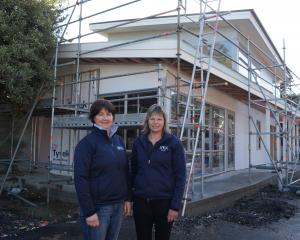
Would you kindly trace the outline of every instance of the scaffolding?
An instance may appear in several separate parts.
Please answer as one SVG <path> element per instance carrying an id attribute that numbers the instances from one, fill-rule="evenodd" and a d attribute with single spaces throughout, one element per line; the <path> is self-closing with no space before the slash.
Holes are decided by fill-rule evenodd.
<path id="1" fill-rule="evenodd" d="M 181 141 L 184 137 L 184 132 L 189 130 L 189 123 L 193 127 L 197 127 L 197 132 L 192 134 L 195 139 L 191 156 L 191 162 L 184 199 L 184 205 L 182 215 L 184 215 L 187 201 L 192 198 L 195 191 L 193 186 L 196 176 L 195 165 L 200 165 L 201 175 L 200 173 L 201 183 L 200 197 L 203 197 L 204 190 L 205 162 L 205 155 L 208 150 L 205 145 L 205 133 L 209 127 L 205 121 L 205 108 L 207 89 L 209 85 L 210 76 L 213 65 L 214 54 L 222 54 L 224 58 L 236 64 L 238 69 L 244 68 L 248 83 L 248 127 L 249 136 L 248 141 L 249 177 L 249 182 L 251 182 L 251 168 L 274 170 L 277 176 L 279 189 L 283 190 L 286 188 L 300 188 L 294 185 L 300 180 L 294 180 L 296 170 L 299 158 L 299 132 L 296 120 L 298 115 L 299 100 L 294 101 L 290 100 L 292 96 L 298 96 L 292 91 L 291 84 L 292 76 L 285 64 L 285 57 L 279 65 L 276 61 L 249 39 L 227 20 L 225 12 L 219 12 L 220 2 L 218 1 L 218 5 L 215 10 L 209 5 L 212 1 L 200 1 L 200 13 L 198 43 L 195 51 L 193 69 L 189 86 L 189 91 L 180 137 Z M 241 52 L 241 57 L 237 61 L 222 53 L 219 49 L 215 49 L 216 34 L 227 40 Z M 246 48 L 238 45 L 223 34 L 218 29 L 219 22 L 218 17 L 223 23 L 227 24 L 243 38 L 246 43 Z M 256 138 L 259 150 L 262 146 L 270 163 L 256 165 L 253 161 L 253 157 L 251 153 L 253 150 L 253 136 Z M 266 131 L 262 133 L 260 121 L 255 122 L 254 112 L 258 110 L 264 112 L 266 117 Z M 272 76 L 273 84 L 262 77 L 260 73 L 262 69 L 266 70 Z M 202 28 L 206 24 L 209 29 L 213 29 L 214 37 L 210 38 L 206 36 L 210 34 Z M 256 58 L 258 54 L 264 56 L 267 65 Z M 200 74 L 200 79 L 195 82 L 195 74 L 198 67 Z M 277 161 L 277 150 L 281 147 L 281 155 Z M 195 102 L 198 98 L 201 101 L 197 108 Z M 208 6 L 210 8 L 209 15 L 204 11 Z M 203 50 L 206 47 L 209 49 L 205 54 Z M 283 47 L 284 52 L 283 55 L 285 56 L 285 47 Z M 269 141 L 272 141 L 272 149 Z M 282 145 L 277 144 L 280 140 Z M 243 70 L 239 72 L 243 75 Z"/>
<path id="2" fill-rule="evenodd" d="M 194 126 L 193 127 L 197 126 L 197 130 L 192 132 L 192 136 L 194 140 L 193 143 L 191 155 L 191 162 L 184 197 L 184 201 L 182 215 L 184 215 L 188 198 L 189 186 L 192 180 L 194 170 L 195 160 L 197 156 L 201 156 L 201 198 L 204 190 L 204 167 L 205 157 L 203 149 L 205 149 L 205 128 L 208 128 L 205 125 L 205 107 L 207 92 L 210 76 L 217 34 L 217 30 L 219 23 L 219 14 L 221 1 L 217 1 L 217 8 L 215 11 L 206 0 L 205 2 L 200 2 L 200 9 L 199 26 L 198 41 L 194 57 L 193 66 L 187 99 L 180 136 L 181 141 L 182 140 L 186 129 L 186 123 L 188 116 Z M 204 39 L 211 34 L 212 35 L 211 42 L 207 55 L 204 55 Z M 209 27 L 213 32 L 206 32 L 204 37 L 204 30 L 205 24 L 208 19 L 210 19 Z M 200 81 L 195 81 L 195 76 L 197 67 L 200 72 Z M 200 150 L 198 147 L 200 136 L 201 132 L 201 145 Z M 200 100 L 200 104 L 195 104 L 196 100 Z M 192 189 L 191 193 L 195 192 Z"/>
<path id="3" fill-rule="evenodd" d="M 142 6 L 144 0 L 135 0 L 101 10 L 91 14 L 84 11 L 86 5 L 93 4 L 93 0 L 77 0 L 64 9 L 68 14 L 67 21 L 59 26 L 62 30 L 62 34 L 57 40 L 55 56 L 53 90 L 48 105 L 44 102 L 47 114 L 51 113 L 51 122 L 47 185 L 47 202 L 50 202 L 50 186 L 54 184 L 73 181 L 73 154 L 75 146 L 82 137 L 86 135 L 92 126 L 87 117 L 91 104 L 98 98 L 105 98 L 111 100 L 119 112 L 116 116 L 116 124 L 120 126 L 129 153 L 133 137 L 137 136 L 144 119 L 147 108 L 154 103 L 160 103 L 169 113 L 169 124 L 173 132 L 179 136 L 183 143 L 186 151 L 188 175 L 183 214 L 188 201 L 203 198 L 205 191 L 205 177 L 215 174 L 207 171 L 208 162 L 219 157 L 224 162 L 220 172 L 226 172 L 230 161 L 235 161 L 234 156 L 235 131 L 234 116 L 226 109 L 222 115 L 223 124 L 220 128 L 214 121 L 214 116 L 220 114 L 212 106 L 208 107 L 207 98 L 209 89 L 221 89 L 247 106 L 248 131 L 248 152 L 249 182 L 251 178 L 251 168 L 259 168 L 276 172 L 280 188 L 294 187 L 298 181 L 294 179 L 299 157 L 299 129 L 296 122 L 298 114 L 299 102 L 292 90 L 296 86 L 292 84 L 292 77 L 299 79 L 285 64 L 285 58 L 281 59 L 279 53 L 266 52 L 253 41 L 243 34 L 228 18 L 233 13 L 220 11 L 221 1 L 197 0 L 199 11 L 195 14 L 188 14 L 190 1 L 176 1 L 176 6 L 172 9 L 150 14 L 146 16 L 127 20 L 103 22 L 107 14 L 112 14 L 117 10 Z M 94 36 L 104 35 L 108 32 L 114 34 L 118 28 L 137 29 L 155 19 L 171 22 L 168 28 L 158 32 L 154 27 L 151 34 L 137 34 L 135 38 L 123 41 L 117 40 L 117 33 L 113 42 L 101 43 L 100 48 L 97 43 L 86 45 L 85 39 Z M 150 47 L 155 48 L 160 39 L 173 46 L 165 50 L 173 53 L 162 56 L 156 53 L 145 56 L 134 52 L 142 51 L 134 46 L 148 42 Z M 243 83 L 239 82 L 234 83 L 217 76 L 215 69 L 225 68 L 229 75 L 238 78 L 243 78 Z M 267 159 L 265 164 L 257 165 L 253 158 L 253 144 L 257 149 L 264 149 L 266 154 L 259 157 Z M 134 80 L 142 78 L 154 83 L 147 88 Z M 256 120 L 256 114 L 264 114 L 266 119 L 265 124 Z M 93 32 L 84 32 L 84 25 L 88 22 Z M 108 86 L 111 81 L 116 81 L 113 92 Z M 122 49 L 122 53 L 114 57 L 114 49 Z M 111 65 L 103 73 L 100 65 Z M 234 38 L 221 28 L 229 29 Z M 68 31 L 77 33 L 73 36 L 67 36 Z M 221 138 L 213 143 L 213 136 Z M 95 17 L 100 17 L 101 22 L 95 22 Z M 122 91 L 119 84 L 127 85 Z M 262 125 L 267 129 L 262 132 Z"/>
<path id="4" fill-rule="evenodd" d="M 252 43 L 248 41 L 247 48 L 247 54 L 249 63 L 248 70 L 249 75 L 248 80 L 249 90 L 253 83 L 257 85 L 262 97 L 258 99 L 248 94 L 248 107 L 249 119 L 248 123 L 249 133 L 249 176 L 250 174 L 251 168 L 266 169 L 272 170 L 276 172 L 280 191 L 291 186 L 298 161 L 298 147 L 296 139 L 297 133 L 295 133 L 296 122 L 299 106 L 299 101 L 296 103 L 291 100 L 290 97 L 296 94 L 288 86 L 291 81 L 287 76 L 291 77 L 288 72 L 285 63 L 285 47 L 283 47 L 284 53 L 284 57 L 282 65 L 279 66 L 274 63 L 267 68 L 275 68 L 274 73 L 274 79 L 281 79 L 272 84 L 275 94 L 273 98 L 266 95 L 263 89 L 264 82 L 260 83 L 259 81 L 266 81 L 257 74 L 256 70 L 264 68 L 266 67 L 253 58 L 252 53 L 257 47 Z M 260 165 L 253 164 L 251 156 L 252 143 L 251 138 L 253 135 L 257 141 L 257 148 L 263 147 L 270 161 L 270 164 Z M 264 133 L 261 129 L 261 124 L 253 119 L 252 106 L 257 106 L 265 109 L 266 115 L 266 121 L 270 121 L 271 116 L 273 120 L 273 126 L 271 131 L 271 123 L 269 128 Z M 276 156 L 275 151 L 271 152 L 270 145 L 271 137 L 274 142 L 281 141 L 281 148 L 282 148 L 280 156 Z M 278 75 L 278 69 L 284 74 Z M 294 165 L 292 169 L 290 163 Z M 263 54 L 266 54 L 259 49 Z"/>

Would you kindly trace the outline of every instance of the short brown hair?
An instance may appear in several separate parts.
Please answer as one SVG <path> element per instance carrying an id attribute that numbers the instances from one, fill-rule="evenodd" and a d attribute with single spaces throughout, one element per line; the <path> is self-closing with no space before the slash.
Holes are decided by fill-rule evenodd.
<path id="1" fill-rule="evenodd" d="M 105 99 L 98 99 L 92 104 L 90 109 L 89 118 L 91 121 L 91 122 L 95 123 L 94 121 L 94 117 L 103 109 L 107 110 L 108 112 L 112 113 L 113 117 L 114 120 L 115 116 L 115 108 L 113 104 L 109 101 Z"/>
<path id="2" fill-rule="evenodd" d="M 147 112 L 146 117 L 144 122 L 144 126 L 142 130 L 143 133 L 147 135 L 148 134 L 150 133 L 149 123 L 148 122 L 152 114 L 155 113 L 163 116 L 164 120 L 164 123 L 163 132 L 169 132 L 167 121 L 166 113 L 164 111 L 161 106 L 157 104 L 154 104 L 150 106 Z"/>

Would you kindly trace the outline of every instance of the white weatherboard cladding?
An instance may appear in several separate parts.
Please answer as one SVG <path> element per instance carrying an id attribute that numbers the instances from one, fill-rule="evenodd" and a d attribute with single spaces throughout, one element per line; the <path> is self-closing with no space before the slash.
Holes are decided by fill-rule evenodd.
<path id="1" fill-rule="evenodd" d="M 174 35 L 168 36 L 163 36 L 158 38 L 154 38 L 142 41 L 135 41 L 138 39 L 134 38 L 132 39 L 133 43 L 127 43 L 132 40 L 120 39 L 117 41 L 102 42 L 97 44 L 93 43 L 82 43 L 82 58 L 114 58 L 112 57 L 119 58 L 142 57 L 148 57 L 146 58 L 155 57 L 176 57 L 176 35 L 172 34 Z M 64 46 L 63 45 L 63 49 L 59 52 L 59 58 L 76 58 L 77 48 L 77 44 L 72 44 Z M 115 46 L 120 44 L 124 44 L 121 46 Z"/>
<path id="2" fill-rule="evenodd" d="M 261 70 L 260 71 L 260 75 L 261 79 L 258 80 L 259 83 L 262 87 L 271 92 L 274 94 L 275 94 L 275 90 L 278 98 L 280 95 L 278 86 L 277 88 L 274 87 L 275 83 L 273 83 L 274 75 L 267 69 L 263 69 Z M 275 99 L 275 96 L 274 97 Z"/>
<path id="3" fill-rule="evenodd" d="M 175 34 L 176 30 L 176 27 L 173 27 L 173 29 L 168 29 L 167 31 L 161 30 L 143 31 L 139 31 L 122 33 L 118 33 L 110 34 L 109 37 L 108 42 L 116 43 L 120 43 L 124 41 L 137 41 L 135 40 L 151 37 L 153 37 L 157 43 L 162 42 L 159 44 L 162 44 L 164 46 L 169 46 L 165 43 L 164 43 L 167 39 L 171 39 L 172 37 L 169 35 L 168 35 L 165 33 L 171 34 L 173 31 Z M 164 39 L 164 41 L 160 41 L 159 39 L 161 38 L 155 38 L 155 37 L 155 36 L 161 35 Z M 160 34 L 166 34 L 166 35 L 163 36 Z M 176 44 L 173 46 L 176 47 Z"/>
<path id="4" fill-rule="evenodd" d="M 107 94 L 121 92 L 130 91 L 134 91 L 153 88 L 158 88 L 158 65 L 147 66 L 143 66 L 139 65 L 115 65 L 117 66 L 111 65 L 106 65 L 101 68 L 101 77 L 105 77 L 115 75 L 121 75 L 129 73 L 141 72 L 146 71 L 155 71 L 153 72 L 140 74 L 136 74 L 128 76 L 122 76 L 115 78 L 101 80 L 100 85 L 100 94 Z"/>

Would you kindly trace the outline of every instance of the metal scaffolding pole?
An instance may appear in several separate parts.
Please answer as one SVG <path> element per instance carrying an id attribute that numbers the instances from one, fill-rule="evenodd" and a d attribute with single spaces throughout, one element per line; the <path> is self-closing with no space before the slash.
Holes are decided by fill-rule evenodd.
<path id="1" fill-rule="evenodd" d="M 50 176 L 51 160 L 53 157 L 53 153 L 52 149 L 53 143 L 53 128 L 55 109 L 55 98 L 56 94 L 55 90 L 57 78 L 57 67 L 58 50 L 59 46 L 58 44 L 59 40 L 57 40 L 56 47 L 56 51 L 54 63 L 54 74 L 53 83 L 52 98 L 51 117 L 50 136 L 49 152 L 48 167 L 47 178 L 48 182 L 47 187 L 47 197 L 46 201 L 48 206 L 50 202 L 50 185 L 49 187 Z"/>
<path id="2" fill-rule="evenodd" d="M 180 15 L 181 7 L 182 3 L 181 0 L 178 0 L 177 13 L 177 52 L 176 54 L 177 58 L 177 62 L 176 81 L 176 110 L 175 108 L 176 122 L 177 125 L 176 130 L 178 136 L 180 124 L 179 107 L 179 97 L 180 91 L 181 69 L 181 52 L 180 48 L 181 36 L 182 28 L 180 22 Z"/>
<path id="3" fill-rule="evenodd" d="M 263 90 L 260 84 L 255 77 L 256 86 L 257 85 L 261 94 L 266 105 L 266 108 L 270 110 L 277 126 L 274 130 L 278 129 L 279 133 L 275 133 L 276 137 L 280 135 L 283 140 L 282 150 L 283 154 L 283 161 L 280 161 L 280 167 L 274 161 L 267 146 L 262 138 L 260 129 L 258 129 L 249 111 L 249 118 L 256 130 L 256 134 L 253 134 L 260 138 L 270 161 L 272 163 L 273 167 L 277 174 L 279 186 L 279 189 L 282 190 L 286 187 L 292 182 L 292 178 L 289 179 L 290 168 L 288 163 L 290 160 L 295 163 L 296 167 L 297 163 L 298 154 L 295 155 L 293 144 L 290 137 L 294 128 L 297 114 L 299 107 L 299 101 L 296 107 L 292 108 L 290 104 L 288 104 L 289 99 L 288 98 L 287 72 L 285 62 L 285 46 L 283 46 L 284 56 L 283 60 L 283 64 L 278 66 L 283 66 L 283 84 L 283 89 L 282 84 L 279 86 L 281 95 L 277 98 L 277 91 L 276 87 L 277 75 L 275 70 L 275 84 L 274 91 L 275 99 L 268 99 Z M 283 106 L 281 105 L 282 112 L 281 117 L 284 121 L 282 127 L 277 116 L 274 111 L 272 104 L 273 102 L 275 105 L 275 111 L 278 112 L 277 99 L 283 100 Z M 253 74 L 254 74 L 251 62 L 250 51 L 249 52 L 249 61 L 248 65 L 249 69 L 249 87 L 251 81 L 250 80 Z M 248 105 L 250 110 L 252 103 L 251 96 L 250 94 L 251 88 L 248 89 L 249 100 Z M 249 143 L 251 143 L 251 130 L 249 127 Z M 252 167 L 251 160 L 249 160 L 249 167 Z M 267 135 L 274 134 L 270 132 L 266 132 Z M 279 170 L 284 172 L 284 178 Z M 249 154 L 249 159 L 251 159 L 251 154 Z M 249 169 L 249 177 L 250 175 L 250 168 Z M 292 113 L 291 117 L 289 113 Z M 293 169 L 292 176 L 294 172 Z M 268 113 L 267 109 L 266 114 Z M 284 164 L 284 167 L 281 165 Z"/>

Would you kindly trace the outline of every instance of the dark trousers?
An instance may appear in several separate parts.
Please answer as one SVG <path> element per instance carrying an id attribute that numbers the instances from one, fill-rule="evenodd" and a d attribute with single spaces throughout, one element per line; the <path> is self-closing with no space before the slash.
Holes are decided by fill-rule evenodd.
<path id="1" fill-rule="evenodd" d="M 152 240 L 152 229 L 154 224 L 155 234 L 155 240 L 169 240 L 171 231 L 172 223 L 167 222 L 167 217 L 170 205 L 170 200 L 166 199 L 160 200 L 148 200 L 140 198 L 135 198 L 133 202 L 133 214 L 135 222 L 135 226 L 138 240 Z"/>

